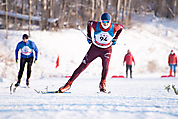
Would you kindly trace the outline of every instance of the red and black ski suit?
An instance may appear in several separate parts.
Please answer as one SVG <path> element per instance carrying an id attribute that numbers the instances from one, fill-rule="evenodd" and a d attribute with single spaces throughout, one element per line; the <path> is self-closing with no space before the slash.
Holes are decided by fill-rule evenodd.
<path id="1" fill-rule="evenodd" d="M 93 27 L 94 31 L 94 39 L 90 48 L 84 58 L 82 62 L 79 66 L 74 72 L 71 77 L 68 81 L 67 83 L 70 85 L 71 85 L 73 81 L 77 78 L 82 71 L 84 71 L 91 62 L 98 57 L 100 57 L 102 60 L 102 71 L 101 82 L 104 84 L 106 80 L 106 78 L 108 71 L 110 59 L 111 58 L 112 48 L 113 39 L 118 39 L 118 37 L 120 34 L 122 30 L 123 26 L 119 24 L 115 24 L 111 23 L 110 27 L 106 29 L 103 29 L 101 25 L 101 22 L 91 21 L 89 21 L 87 27 L 87 35 L 90 36 L 91 36 L 91 30 Z"/>

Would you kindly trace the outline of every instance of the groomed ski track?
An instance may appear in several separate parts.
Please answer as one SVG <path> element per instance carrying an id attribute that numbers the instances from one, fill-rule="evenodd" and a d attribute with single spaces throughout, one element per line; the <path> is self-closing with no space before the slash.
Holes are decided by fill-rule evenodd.
<path id="1" fill-rule="evenodd" d="M 36 93 L 34 90 L 35 88 L 39 90 L 46 90 L 46 86 L 48 86 L 48 90 L 58 90 L 59 87 L 64 85 L 64 83 L 69 79 L 65 78 L 45 78 L 39 79 L 31 80 L 30 84 L 30 88 L 21 88 L 20 86 L 12 96 L 9 91 L 9 87 L 12 82 L 8 81 L 1 82 L 0 93 L 0 111 L 1 119 L 16 119 L 14 118 L 23 119 L 36 118 L 50 119 L 48 118 L 55 119 L 60 118 L 65 119 L 69 119 L 71 116 L 73 119 L 77 118 L 94 119 L 98 119 L 102 118 L 104 119 L 115 118 L 129 119 L 127 118 L 136 119 L 159 119 L 157 118 L 166 119 L 178 119 L 178 95 L 176 95 L 171 88 L 169 93 L 165 90 L 165 86 L 174 84 L 174 85 L 178 86 L 177 82 L 178 80 L 177 78 L 152 78 L 114 79 L 108 78 L 106 84 L 107 90 L 113 92 L 109 94 L 103 94 L 105 93 L 98 94 L 99 89 L 98 89 L 100 78 L 79 78 L 75 80 L 70 90 L 72 93 L 58 94 L 48 94 L 44 95 Z M 22 80 L 21 86 L 25 86 L 25 82 L 26 81 Z M 55 85 L 53 87 L 48 80 Z"/>

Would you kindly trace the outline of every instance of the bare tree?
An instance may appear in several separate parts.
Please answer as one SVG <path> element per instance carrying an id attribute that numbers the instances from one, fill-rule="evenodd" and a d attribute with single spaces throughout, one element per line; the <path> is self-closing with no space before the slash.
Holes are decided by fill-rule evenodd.
<path id="1" fill-rule="evenodd" d="M 130 11 L 131 7 L 131 1 L 133 0 L 129 0 L 129 5 L 128 6 L 127 13 L 126 26 L 129 24 L 130 18 L 131 17 L 130 14 L 131 9 Z"/>
<path id="2" fill-rule="evenodd" d="M 160 10 L 160 17 L 163 17 L 164 15 L 164 11 L 165 1 L 163 0 L 160 4 L 159 6 L 160 8 L 159 12 Z"/>
<path id="3" fill-rule="evenodd" d="M 35 3 L 36 10 L 38 10 L 39 6 L 38 8 L 38 1 L 40 0 L 36 0 Z"/>
<path id="4" fill-rule="evenodd" d="M 80 7 L 79 13 L 81 17 L 81 20 L 83 20 L 80 22 L 80 25 L 84 26 L 84 22 L 83 22 L 85 20 L 85 13 L 87 12 L 85 11 L 86 10 L 86 7 L 84 7 L 85 6 L 85 1 L 84 0 L 81 0 L 81 6 Z M 84 11 L 85 11 L 85 12 Z"/>
<path id="5" fill-rule="evenodd" d="M 22 5 L 21 14 L 24 15 L 25 11 L 24 10 L 25 6 L 24 8 L 25 4 L 25 0 L 22 0 Z M 24 19 L 22 19 L 20 27 L 22 28 L 24 23 Z"/>
<path id="6" fill-rule="evenodd" d="M 109 0 L 105 0 L 104 4 L 105 2 L 105 12 L 108 12 L 108 8 Z"/>
<path id="7" fill-rule="evenodd" d="M 31 8 L 32 0 L 29 0 L 29 25 L 28 29 L 29 33 L 28 32 L 30 38 L 31 35 L 30 33 L 31 27 Z"/>
<path id="8" fill-rule="evenodd" d="M 17 30 L 17 0 L 15 0 L 15 22 L 14 29 Z"/>
<path id="9" fill-rule="evenodd" d="M 54 10 L 53 5 L 54 1 L 52 0 L 50 0 L 50 18 L 53 19 L 54 17 Z M 50 23 L 50 27 L 52 27 L 52 23 Z"/>
<path id="10" fill-rule="evenodd" d="M 116 9 L 116 16 L 115 20 L 116 18 L 116 23 L 120 22 L 119 21 L 120 13 L 120 8 L 121 4 L 120 6 L 121 0 L 117 0 Z"/>
<path id="11" fill-rule="evenodd" d="M 92 19 L 94 19 L 94 12 L 95 14 L 94 8 L 95 4 L 95 0 L 92 0 Z"/>
<path id="12" fill-rule="evenodd" d="M 142 0 L 139 0 L 139 14 L 141 14 L 142 8 Z"/>
<path id="13" fill-rule="evenodd" d="M 175 5 L 176 16 L 178 13 L 178 0 L 176 0 L 175 3 L 174 7 Z M 175 16 L 175 18 L 176 18 L 176 17 Z"/>
<path id="14" fill-rule="evenodd" d="M 79 0 L 75 0 L 75 8 L 76 6 L 75 11 L 75 21 L 76 19 L 75 23 L 76 21 L 76 27 L 78 23 L 78 16 L 79 18 L 78 11 L 78 2 L 77 1 Z"/>
<path id="15" fill-rule="evenodd" d="M 41 3 L 42 12 L 41 21 L 41 27 L 42 25 L 41 30 L 45 30 L 46 28 L 46 22 L 47 18 L 46 20 L 47 12 L 47 0 L 42 0 Z"/>
<path id="16" fill-rule="evenodd" d="M 60 5 L 59 6 L 58 0 L 54 0 L 54 5 L 53 6 L 55 13 L 54 11 L 54 16 L 55 18 L 59 17 Z"/>
<path id="17" fill-rule="evenodd" d="M 103 2 L 101 2 L 102 0 L 95 0 L 95 18 L 94 18 L 95 20 L 100 20 L 100 16 L 102 12 L 102 9 L 103 9 L 103 4 L 101 5 L 101 3 L 103 3 Z M 102 9 L 100 9 L 100 6 Z M 102 6 L 102 7 L 101 6 Z M 103 11 L 104 11 L 104 10 Z"/>
<path id="18" fill-rule="evenodd" d="M 137 13 L 144 13 L 146 16 L 146 12 L 153 11 L 154 11 L 156 16 L 159 17 L 175 18 L 178 13 L 178 0 L 73 0 L 75 1 L 69 0 L 13 0 L 0 0 L 5 4 L 2 4 L 0 8 L 5 12 L 7 13 L 2 16 L 3 20 L 3 24 L 5 28 L 6 26 L 7 32 L 10 27 L 12 26 L 7 24 L 13 23 L 13 27 L 16 31 L 18 27 L 18 22 L 19 18 L 21 20 L 20 24 L 20 28 L 24 29 L 23 28 L 24 22 L 29 23 L 28 31 L 29 29 L 29 36 L 30 34 L 30 29 L 32 29 L 32 24 L 34 23 L 38 23 L 31 17 L 37 16 L 41 17 L 40 26 L 41 30 L 47 30 L 52 27 L 52 24 L 47 20 L 56 18 L 60 19 L 56 22 L 58 28 L 62 28 L 66 27 L 69 28 L 74 27 L 79 24 L 81 25 L 85 25 L 85 24 L 89 19 L 96 20 L 100 20 L 100 16 L 103 12 L 107 12 L 111 14 L 112 16 L 112 20 L 115 22 L 121 22 L 122 24 L 129 25 L 129 23 L 131 19 L 131 8 Z M 30 19 L 24 19 L 25 17 L 19 17 L 18 18 L 17 13 L 21 13 L 23 15 L 28 15 Z M 41 2 L 41 7 L 39 6 L 40 4 Z M 8 4 L 5 3 L 8 2 Z M 32 2 L 31 4 L 29 3 Z M 18 4 L 20 3 L 21 5 Z"/>
<path id="19" fill-rule="evenodd" d="M 174 7 L 175 19 L 178 12 L 178 0 L 175 0 L 174 5 Z"/>
<path id="20" fill-rule="evenodd" d="M 59 15 L 60 23 L 59 24 L 59 28 L 63 28 L 64 24 L 64 20 L 66 7 L 67 4 L 66 3 L 67 1 L 66 0 L 62 0 L 62 2 L 60 6 L 60 9 L 61 13 Z"/>
<path id="21" fill-rule="evenodd" d="M 101 13 L 105 12 L 104 11 L 104 4 L 103 0 L 101 0 L 101 6 L 100 4 L 101 8 Z"/>
<path id="22" fill-rule="evenodd" d="M 69 27 L 70 18 L 72 13 L 72 9 L 70 9 L 68 15 L 66 23 L 67 22 L 68 23 L 67 26 L 69 29 L 70 25 Z"/>
<path id="23" fill-rule="evenodd" d="M 172 1 L 166 1 L 167 11 L 168 9 L 168 15 L 167 13 L 168 18 L 174 18 L 175 16 L 174 10 L 174 6 L 175 0 L 170 0 Z"/>
<path id="24" fill-rule="evenodd" d="M 6 0 L 6 40 L 8 37 L 8 27 L 9 26 L 8 19 L 8 0 Z"/>
<path id="25" fill-rule="evenodd" d="M 124 6 L 122 14 L 122 22 L 124 22 L 125 14 L 127 2 L 127 0 L 124 0 Z"/>

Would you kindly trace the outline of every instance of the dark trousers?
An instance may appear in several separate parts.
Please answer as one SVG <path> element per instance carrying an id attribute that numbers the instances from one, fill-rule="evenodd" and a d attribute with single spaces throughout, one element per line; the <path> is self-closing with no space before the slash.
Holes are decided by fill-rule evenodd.
<path id="1" fill-rule="evenodd" d="M 105 49 L 99 48 L 94 45 L 91 45 L 90 49 L 89 50 L 85 56 L 82 62 L 78 68 L 76 69 L 69 80 L 70 84 L 78 77 L 81 72 L 85 70 L 92 61 L 98 57 L 100 57 L 102 60 L 102 68 L 101 81 L 105 82 L 107 74 L 108 74 L 109 64 L 111 56 L 112 51 L 112 47 L 106 48 Z"/>
<path id="2" fill-rule="evenodd" d="M 27 64 L 27 80 L 30 78 L 31 74 L 31 68 L 33 61 L 33 57 L 29 58 L 21 58 L 20 61 L 20 69 L 18 75 L 18 81 L 20 84 L 23 73 L 26 62 Z"/>
<path id="3" fill-rule="evenodd" d="M 130 78 L 132 78 L 132 65 L 126 65 L 126 78 L 128 78 L 128 68 L 130 71 Z"/>

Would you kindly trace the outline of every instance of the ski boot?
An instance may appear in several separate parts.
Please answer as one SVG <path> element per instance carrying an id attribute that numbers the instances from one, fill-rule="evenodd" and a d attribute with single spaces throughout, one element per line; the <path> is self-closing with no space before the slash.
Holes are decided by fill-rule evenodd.
<path id="1" fill-rule="evenodd" d="M 26 86 L 29 87 L 29 79 L 26 79 Z"/>
<path id="2" fill-rule="evenodd" d="M 128 72 L 126 72 L 126 78 L 128 78 Z"/>
<path id="3" fill-rule="evenodd" d="M 63 93 L 68 90 L 69 90 L 72 84 L 72 83 L 73 82 L 69 81 L 62 87 L 60 87 L 58 91 L 55 92 L 58 93 Z"/>
<path id="4" fill-rule="evenodd" d="M 20 80 L 18 80 L 17 83 L 16 83 L 14 88 L 13 89 L 14 94 L 17 88 L 20 84 Z M 11 89 L 10 88 L 11 91 L 11 95 L 12 93 L 12 86 Z"/>
<path id="5" fill-rule="evenodd" d="M 19 79 L 15 85 L 15 87 L 18 87 L 20 84 L 20 82 Z"/>
<path id="6" fill-rule="evenodd" d="M 100 92 L 106 92 L 105 85 L 105 80 L 101 80 L 101 81 L 99 85 Z"/>
<path id="7" fill-rule="evenodd" d="M 132 73 L 130 73 L 130 78 L 132 78 Z"/>

